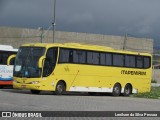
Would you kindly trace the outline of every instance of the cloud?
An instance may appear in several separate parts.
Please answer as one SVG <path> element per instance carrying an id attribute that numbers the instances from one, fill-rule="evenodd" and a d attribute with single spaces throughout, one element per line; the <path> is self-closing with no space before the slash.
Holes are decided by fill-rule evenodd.
<path id="1" fill-rule="evenodd" d="M 149 33 L 153 26 L 154 22 L 158 20 L 156 16 L 159 16 L 158 12 L 159 8 L 158 3 L 160 3 L 159 1 L 155 2 L 146 1 L 142 0 L 141 1 L 135 0 L 134 1 L 128 0 L 120 0 L 122 1 L 116 0 L 101 0 L 97 2 L 96 0 L 82 0 L 78 2 L 74 0 L 68 0 L 68 1 L 64 3 L 63 8 L 59 6 L 58 10 L 60 11 L 58 17 L 57 16 L 58 21 L 64 20 L 66 22 L 63 24 L 69 24 L 78 26 L 74 28 L 81 28 L 80 26 L 88 22 L 92 23 L 92 27 L 90 27 L 91 32 L 94 32 L 93 29 L 95 27 L 99 29 L 99 32 L 102 32 L 102 30 L 106 29 L 106 31 L 109 31 L 113 33 L 122 33 L 122 29 L 124 34 L 126 31 L 130 32 L 138 32 L 138 34 L 142 34 L 141 33 L 145 34 Z M 61 0 L 62 1 L 58 4 L 63 4 L 63 1 Z M 63 25 L 61 22 L 59 25 Z M 71 6 L 70 8 L 71 4 L 72 2 L 72 8 Z M 86 27 L 85 29 L 84 27 L 84 33 L 85 31 Z"/>
<path id="2" fill-rule="evenodd" d="M 0 0 L 0 13 L 3 11 L 8 1 L 6 0 Z"/>
<path id="3" fill-rule="evenodd" d="M 148 37 L 155 38 L 157 42 L 160 36 L 159 32 L 160 30 L 160 16 L 159 12 L 160 10 L 159 3 L 160 5 L 160 0 L 119 0 L 57 0 L 56 9 L 56 25 L 57 23 L 56 29 L 59 30 L 79 32 L 97 33 L 101 34 L 122 35 L 126 33 L 142 37 Z M 53 0 L 0 0 L 0 4 L 1 14 L 0 18 L 1 20 L 0 25 L 11 26 L 25 27 L 36 28 L 40 26 L 47 28 L 51 25 L 53 18 Z"/>

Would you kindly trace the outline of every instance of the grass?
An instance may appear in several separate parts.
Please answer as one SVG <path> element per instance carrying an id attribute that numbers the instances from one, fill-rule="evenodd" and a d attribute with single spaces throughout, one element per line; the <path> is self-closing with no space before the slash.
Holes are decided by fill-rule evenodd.
<path id="1" fill-rule="evenodd" d="M 150 92 L 142 93 L 133 94 L 132 96 L 134 97 L 145 98 L 158 99 L 160 99 L 160 87 L 152 87 Z"/>

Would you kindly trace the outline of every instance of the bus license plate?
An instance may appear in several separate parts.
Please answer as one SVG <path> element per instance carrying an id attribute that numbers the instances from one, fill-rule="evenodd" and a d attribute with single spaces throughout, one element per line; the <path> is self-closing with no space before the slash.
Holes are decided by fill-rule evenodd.
<path id="1" fill-rule="evenodd" d="M 26 88 L 26 85 L 21 85 L 22 88 Z"/>

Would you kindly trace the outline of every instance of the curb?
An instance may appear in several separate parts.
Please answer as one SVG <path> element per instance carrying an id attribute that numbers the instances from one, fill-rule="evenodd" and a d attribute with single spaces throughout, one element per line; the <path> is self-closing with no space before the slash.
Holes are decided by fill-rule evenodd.
<path id="1" fill-rule="evenodd" d="M 156 83 L 151 83 L 151 86 L 154 87 L 160 87 L 160 84 Z"/>

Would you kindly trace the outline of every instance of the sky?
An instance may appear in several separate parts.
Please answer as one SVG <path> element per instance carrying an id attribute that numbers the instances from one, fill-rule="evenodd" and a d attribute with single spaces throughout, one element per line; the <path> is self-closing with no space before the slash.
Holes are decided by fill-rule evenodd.
<path id="1" fill-rule="evenodd" d="M 123 36 L 127 33 L 130 37 L 139 37 L 150 38 L 154 39 L 155 46 L 160 46 L 160 0 L 56 0 L 56 30 L 61 31 L 91 33 L 110 35 L 118 35 Z M 52 25 L 53 19 L 54 4 L 54 0 L 0 0 L 0 26 L 7 26 L 27 28 L 31 28 L 38 29 L 38 27 L 42 27 L 48 29 Z"/>

